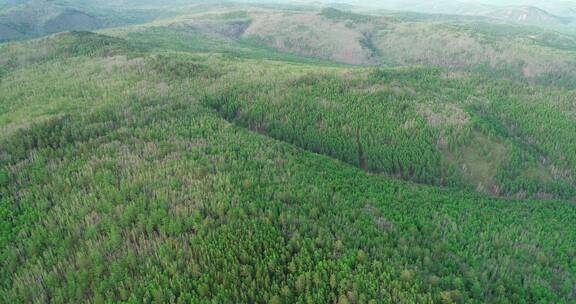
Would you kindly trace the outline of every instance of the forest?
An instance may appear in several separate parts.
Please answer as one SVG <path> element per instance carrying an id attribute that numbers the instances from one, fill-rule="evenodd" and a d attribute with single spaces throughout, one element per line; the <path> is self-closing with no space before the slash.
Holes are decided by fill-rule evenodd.
<path id="1" fill-rule="evenodd" d="M 234 40 L 204 36 L 206 32 L 158 23 L 151 27 L 142 26 L 61 33 L 37 39 L 0 44 L 0 303 L 516 303 L 575 303 L 576 291 L 576 94 L 569 86 L 529 84 L 526 80 L 503 78 L 495 71 L 480 72 L 429 65 L 395 67 L 355 65 L 288 52 L 259 44 L 259 40 Z M 324 10 L 332 18 L 365 22 L 366 17 Z M 227 20 L 245 14 L 216 10 L 208 12 Z"/>

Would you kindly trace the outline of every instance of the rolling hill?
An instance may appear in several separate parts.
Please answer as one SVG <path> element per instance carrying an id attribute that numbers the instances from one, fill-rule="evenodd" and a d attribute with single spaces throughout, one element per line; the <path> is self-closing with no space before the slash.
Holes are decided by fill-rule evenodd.
<path id="1" fill-rule="evenodd" d="M 522 11 L 526 12 L 528 8 L 537 15 L 551 15 L 571 19 L 576 18 L 576 6 L 574 2 L 569 0 L 550 0 L 546 1 L 536 0 L 510 0 L 506 1 L 494 0 L 429 0 L 425 1 L 415 0 L 392 0 L 384 1 L 362 0 L 352 0 L 346 2 L 359 6 L 357 7 L 368 6 L 372 9 L 381 9 L 430 14 L 441 14 L 471 16 L 485 16 L 495 11 Z M 330 1 L 325 1 L 324 4 L 330 4 Z M 539 21 L 547 21 L 548 17 Z"/>
<path id="2" fill-rule="evenodd" d="M 536 7 L 530 6 L 521 6 L 519 7 L 510 7 L 493 10 L 483 15 L 485 15 L 497 19 L 513 22 L 527 24 L 553 26 L 568 23 L 572 20 L 565 18 L 561 18 Z"/>
<path id="3" fill-rule="evenodd" d="M 540 28 L 494 23 L 487 19 L 455 19 L 448 17 L 425 15 L 395 14 L 388 16 L 365 15 L 327 8 L 318 11 L 296 7 L 277 9 L 267 6 L 191 4 L 182 6 L 179 13 L 172 7 L 163 7 L 156 16 L 180 15 L 174 19 L 166 18 L 142 27 L 135 27 L 133 31 L 119 31 L 121 36 L 134 35 L 143 31 L 180 31 L 182 35 L 193 36 L 239 46 L 249 44 L 270 48 L 281 52 L 347 64 L 396 66 L 427 65 L 481 73 L 490 76 L 536 84 L 576 87 L 575 60 L 576 36 Z M 0 34 L 3 40 L 19 39 L 68 30 L 87 30 L 124 24 L 143 22 L 155 14 L 140 11 L 132 13 L 141 17 L 127 18 L 131 11 L 117 11 L 113 14 L 104 16 L 103 11 L 92 10 L 82 6 L 59 5 L 39 0 L 42 5 L 34 2 L 19 5 L 4 11 L 4 16 L 0 16 Z M 502 19 L 523 19 L 527 24 L 539 18 L 535 8 L 527 8 L 530 12 L 510 10 L 489 13 L 494 17 Z M 149 7 L 158 7 L 157 3 L 151 2 Z M 135 10 L 134 4 L 127 4 L 128 8 Z"/>
<path id="4" fill-rule="evenodd" d="M 378 16 L 312 7 L 205 3 L 183 7 L 177 16 L 94 32 L 81 30 L 58 33 L 41 38 L 0 44 L 0 303 L 548 303 L 576 302 L 576 110 L 571 64 L 574 41 L 571 36 L 539 28 L 477 22 L 440 22 L 414 15 Z M 154 14 L 172 14 L 175 8 L 164 8 Z"/>
<path id="5" fill-rule="evenodd" d="M 394 176 L 433 182 L 443 144 L 454 162 L 471 161 L 470 172 L 478 165 L 490 169 L 492 159 L 512 160 L 497 166 L 512 166 L 524 174 L 553 181 L 562 164 L 574 164 L 565 152 L 571 142 L 570 114 L 537 98 L 518 103 L 516 99 L 552 94 L 566 97 L 565 109 L 570 109 L 570 92 L 531 88 L 426 69 L 361 69 L 302 62 L 293 57 L 273 62 L 257 50 L 254 56 L 161 50 L 148 50 L 138 43 L 91 33 L 77 32 L 4 47 L 0 52 L 20 56 L 6 64 L 0 84 L 2 110 L 0 156 L 0 232 L 0 299 L 5 302 L 217 301 L 228 302 L 396 302 L 405 303 L 466 302 L 569 301 L 574 300 L 576 223 L 573 201 L 500 200 L 451 187 L 443 189 L 394 180 Z M 528 118 L 540 112 L 565 131 L 551 138 Z M 539 151 L 548 151 L 552 167 L 540 167 Z M 470 99 L 458 104 L 459 92 L 469 92 Z M 524 185 L 510 181 L 513 190 Z M 449 103 L 427 102 L 456 99 Z"/>
<path id="6" fill-rule="evenodd" d="M 428 65 L 463 71 L 477 72 L 488 76 L 535 84 L 552 85 L 572 88 L 576 86 L 575 52 L 576 36 L 543 29 L 482 22 L 462 23 L 445 23 L 425 21 L 405 21 L 398 17 L 382 17 L 356 14 L 329 8 L 318 11 L 282 10 L 248 7 L 242 9 L 237 7 L 232 9 L 223 8 L 221 13 L 206 14 L 201 12 L 164 21 L 150 26 L 138 27 L 133 31 L 116 32 L 122 37 L 155 31 L 181 32 L 178 35 L 196 37 L 238 45 L 255 44 L 282 52 L 348 64 L 393 66 Z"/>
<path id="7" fill-rule="evenodd" d="M 0 42 L 37 37 L 59 32 L 78 30 L 93 30 L 101 28 L 125 25 L 149 21 L 164 14 L 161 12 L 152 12 L 148 10 L 133 10 L 125 8 L 121 10 L 116 10 L 98 7 L 93 4 L 89 5 L 74 2 L 41 0 L 28 0 L 24 1 L 7 3 L 3 8 L 0 4 Z"/>

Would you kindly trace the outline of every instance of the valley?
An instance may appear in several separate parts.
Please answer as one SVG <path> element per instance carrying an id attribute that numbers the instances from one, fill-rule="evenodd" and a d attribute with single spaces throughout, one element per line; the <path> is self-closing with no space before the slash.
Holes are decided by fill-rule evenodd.
<path id="1" fill-rule="evenodd" d="M 123 22 L 106 25 L 86 23 L 82 14 L 68 16 L 49 31 L 41 31 L 0 45 L 0 303 L 573 303 L 576 299 L 576 149 L 575 35 L 545 27 L 504 23 L 462 15 L 457 18 L 414 13 L 351 9 L 334 6 L 175 1 L 170 3 L 122 1 L 117 4 L 102 0 L 91 5 L 128 15 L 125 10 L 147 11 L 146 19 L 119 18 Z M 22 3 L 0 1 L 0 6 L 21 7 Z M 76 7 L 88 7 L 84 0 L 75 2 Z"/>

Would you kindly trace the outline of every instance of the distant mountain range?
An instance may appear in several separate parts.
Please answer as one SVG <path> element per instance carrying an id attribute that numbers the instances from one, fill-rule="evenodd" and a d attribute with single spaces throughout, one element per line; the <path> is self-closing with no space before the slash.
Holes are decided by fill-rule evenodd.
<path id="1" fill-rule="evenodd" d="M 343 3 L 376 8 L 434 14 L 442 14 L 490 17 L 511 22 L 536 25 L 552 25 L 569 23 L 576 19 L 576 3 L 567 1 L 532 1 L 528 0 L 508 1 L 503 2 L 499 1 L 476 1 L 434 0 L 426 1 L 418 0 L 392 1 L 352 0 L 347 1 L 322 1 L 322 3 L 338 4 Z"/>
<path id="2" fill-rule="evenodd" d="M 553 25 L 570 23 L 575 20 L 571 18 L 553 15 L 542 9 L 532 6 L 521 6 L 519 7 L 511 7 L 495 9 L 484 13 L 483 15 L 497 19 L 513 22 L 538 25 Z"/>
<path id="3" fill-rule="evenodd" d="M 147 22 L 161 16 L 169 16 L 178 14 L 174 7 L 186 8 L 190 6 L 209 3 L 224 4 L 228 1 L 200 0 L 175 0 L 171 1 L 149 0 L 136 1 L 132 0 L 111 1 L 107 0 L 64 0 L 60 1 L 46 0 L 0 0 L 0 41 L 17 40 L 36 37 L 63 31 L 76 30 L 89 30 Z M 459 1 L 447 1 L 443 0 L 429 1 L 395 1 L 377 2 L 365 0 L 336 3 L 329 1 L 308 2 L 302 1 L 269 1 L 261 0 L 265 2 L 281 2 L 309 6 L 324 6 L 331 2 L 331 6 L 346 10 L 353 10 L 355 5 L 368 6 L 429 14 L 449 14 L 469 17 L 473 16 L 489 18 L 503 22 L 530 25 L 554 27 L 576 24 L 576 7 L 569 3 L 544 5 L 550 12 L 542 8 L 530 5 L 512 6 L 505 7 L 489 4 L 482 4 Z M 248 0 L 244 2 L 259 2 Z"/>
<path id="4" fill-rule="evenodd" d="M 149 21 L 159 16 L 158 11 L 154 12 L 144 9 L 133 8 L 126 6 L 122 9 L 114 9 L 110 7 L 87 1 L 68 1 L 30 0 L 9 0 L 0 2 L 0 41 L 16 40 L 37 37 L 58 32 L 76 30 L 88 30 L 125 25 Z"/>

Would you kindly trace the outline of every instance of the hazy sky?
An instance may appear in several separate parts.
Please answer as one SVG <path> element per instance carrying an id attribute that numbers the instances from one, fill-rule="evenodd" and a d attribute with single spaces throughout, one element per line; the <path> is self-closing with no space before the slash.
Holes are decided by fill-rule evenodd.
<path id="1" fill-rule="evenodd" d="M 333 2 L 362 3 L 367 4 L 387 6 L 388 5 L 417 4 L 427 5 L 440 4 L 457 4 L 462 3 L 471 4 L 490 5 L 499 6 L 522 5 L 547 6 L 552 5 L 570 5 L 568 4 L 576 5 L 576 0 L 334 0 Z"/>
<path id="2" fill-rule="evenodd" d="M 534 6 L 547 11 L 552 14 L 569 16 L 576 16 L 576 0 L 319 0 L 314 2 L 335 3 L 346 3 L 355 5 L 375 7 L 399 10 L 408 10 L 433 13 L 459 14 L 461 13 L 472 14 L 476 11 L 497 7 L 516 6 Z M 308 1 L 299 0 L 300 3 Z"/>

